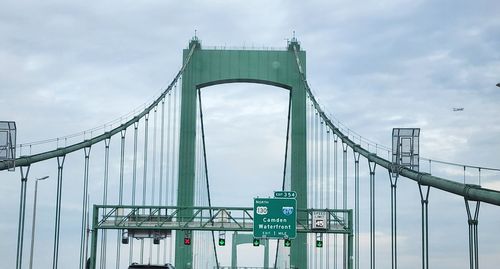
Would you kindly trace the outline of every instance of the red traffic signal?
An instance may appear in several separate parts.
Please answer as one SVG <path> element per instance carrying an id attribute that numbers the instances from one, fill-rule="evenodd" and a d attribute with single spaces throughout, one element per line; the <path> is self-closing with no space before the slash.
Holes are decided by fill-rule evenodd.
<path id="1" fill-rule="evenodd" d="M 187 237 L 185 237 L 184 240 L 184 245 L 191 245 L 191 238 Z"/>

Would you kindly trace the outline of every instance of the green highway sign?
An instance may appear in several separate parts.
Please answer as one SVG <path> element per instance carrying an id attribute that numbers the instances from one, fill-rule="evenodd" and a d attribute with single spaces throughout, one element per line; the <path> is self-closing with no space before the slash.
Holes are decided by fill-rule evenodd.
<path id="1" fill-rule="evenodd" d="M 277 198 L 296 198 L 297 194 L 295 191 L 275 191 L 274 193 L 274 197 Z"/>
<path id="2" fill-rule="evenodd" d="M 265 238 L 288 239 L 292 239 L 296 237 L 296 199 L 292 198 L 254 198 L 254 213 L 253 234 L 254 238 Z"/>

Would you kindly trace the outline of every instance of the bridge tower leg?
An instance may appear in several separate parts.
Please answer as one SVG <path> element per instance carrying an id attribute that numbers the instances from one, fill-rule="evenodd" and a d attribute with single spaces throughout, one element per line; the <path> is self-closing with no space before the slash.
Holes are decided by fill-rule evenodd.
<path id="1" fill-rule="evenodd" d="M 297 193 L 297 208 L 302 209 L 307 209 L 307 165 L 306 126 L 306 91 L 301 81 L 295 84 L 291 96 L 292 101 L 291 121 L 291 189 Z M 297 237 L 291 247 L 290 258 L 291 268 L 307 268 L 307 234 L 303 233 L 297 233 Z M 302 213 L 303 215 L 298 214 L 297 219 L 307 219 L 306 213 Z"/>

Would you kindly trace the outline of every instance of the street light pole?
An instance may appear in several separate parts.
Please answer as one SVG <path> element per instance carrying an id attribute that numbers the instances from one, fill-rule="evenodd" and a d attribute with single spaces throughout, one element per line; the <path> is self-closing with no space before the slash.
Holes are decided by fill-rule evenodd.
<path id="1" fill-rule="evenodd" d="M 37 189 L 38 181 L 47 179 L 50 176 L 44 176 L 44 177 L 36 179 L 35 181 L 34 200 L 33 211 L 32 230 L 31 242 L 30 259 L 29 268 L 32 269 L 33 267 L 34 242 L 35 234 L 35 227 L 36 215 L 37 195 Z"/>

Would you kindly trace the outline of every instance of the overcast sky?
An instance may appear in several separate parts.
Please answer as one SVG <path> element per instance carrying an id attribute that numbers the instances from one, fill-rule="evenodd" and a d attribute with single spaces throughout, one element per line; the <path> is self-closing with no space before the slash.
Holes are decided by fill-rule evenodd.
<path id="1" fill-rule="evenodd" d="M 2 1 L 0 10 L 0 120 L 13 120 L 17 122 L 19 143 L 55 138 L 96 127 L 130 112 L 155 97 L 172 79 L 181 66 L 182 52 L 196 31 L 204 46 L 271 47 L 284 48 L 293 31 L 307 54 L 307 74 L 309 83 L 324 109 L 358 133 L 380 144 L 389 145 L 392 127 L 421 127 L 421 154 L 427 158 L 490 167 L 500 168 L 500 89 L 494 85 L 500 81 L 500 1 L 463 1 L 459 0 L 427 1 L 414 0 L 342 1 L 98 1 L 88 2 L 58 1 Z M 204 89 L 209 166 L 213 181 L 214 203 L 219 204 L 251 206 L 251 197 L 269 195 L 281 186 L 279 178 L 282 169 L 288 93 L 282 90 L 260 85 L 231 84 Z M 462 199 L 432 189 L 430 198 L 431 238 L 431 264 L 437 268 L 468 268 L 466 215 Z M 419 246 L 420 212 L 417 187 L 413 181 L 401 180 L 401 268 L 420 268 Z M 0 242 L 0 257 L 7 268 L 14 268 L 20 183 L 17 169 L 15 173 L 0 172 L 3 185 L 0 191 L 0 232 L 5 236 Z M 49 181 L 40 184 L 38 260 L 47 268 L 51 257 L 54 193 L 57 172 L 55 160 L 33 167 L 30 176 L 52 175 Z M 79 240 L 82 166 L 83 152 L 67 157 L 64 210 L 68 211 L 62 227 L 62 240 Z M 500 208 L 484 204 L 480 214 L 480 263 L 483 268 L 495 267 L 500 259 L 499 233 Z M 390 256 L 389 223 L 382 217 L 378 224 L 379 265 L 386 268 Z M 381 208 L 387 208 L 388 180 L 385 171 L 378 170 Z M 500 174 L 484 172 L 481 186 L 500 190 Z M 435 172 L 463 183 L 463 168 L 442 167 Z M 33 185 L 31 180 L 28 191 L 27 239 L 30 233 Z M 103 162 L 95 159 L 95 175 L 90 178 L 99 183 Z M 477 171 L 467 171 L 466 182 L 477 184 Z M 70 258 L 62 257 L 61 267 L 74 268 Z M 78 253 L 79 245 L 67 244 L 66 253 Z M 242 190 L 233 190 L 235 180 Z M 366 164 L 362 163 L 362 170 L 366 179 Z M 95 200 L 101 196 L 96 186 Z M 464 108 L 455 113 L 452 108 Z"/>

